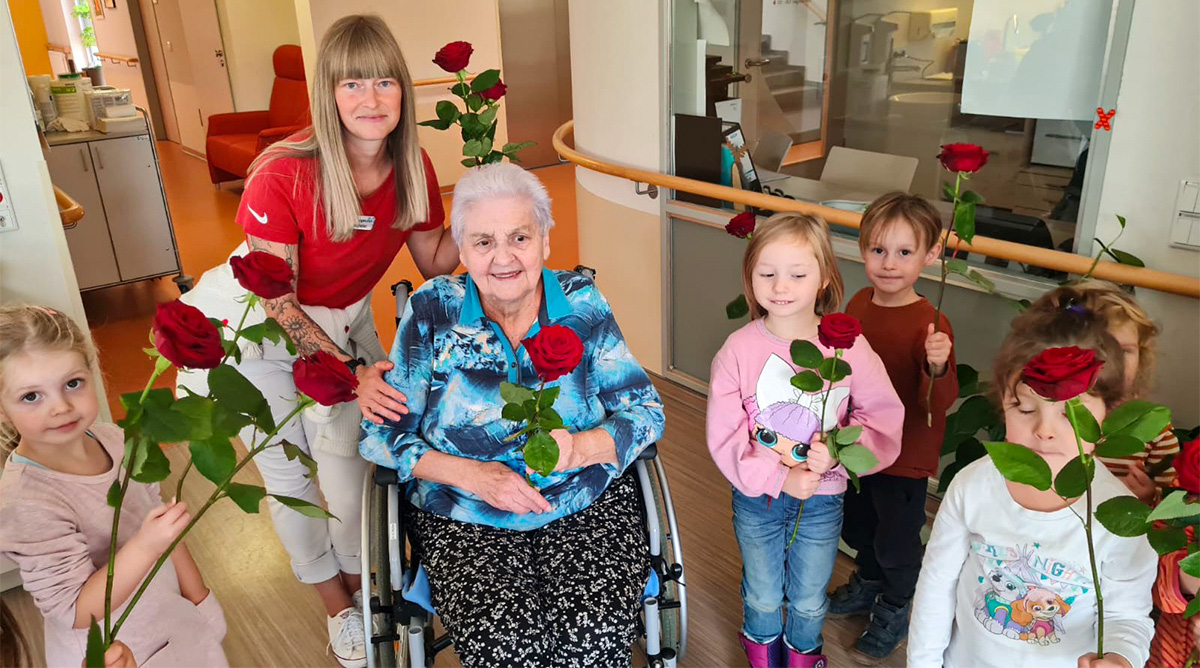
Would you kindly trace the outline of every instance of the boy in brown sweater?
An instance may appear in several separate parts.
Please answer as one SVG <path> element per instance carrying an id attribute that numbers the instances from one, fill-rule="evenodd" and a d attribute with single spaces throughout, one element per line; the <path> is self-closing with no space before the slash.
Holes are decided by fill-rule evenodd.
<path id="1" fill-rule="evenodd" d="M 905 408 L 901 453 L 893 465 L 881 472 L 861 479 L 861 491 L 847 490 L 842 538 L 857 551 L 857 572 L 831 595 L 829 616 L 843 616 L 870 613 L 871 621 L 851 652 L 859 663 L 876 664 L 884 662 L 907 634 L 909 615 L 923 556 L 921 530 L 926 523 L 925 506 L 928 478 L 936 473 L 944 433 L 946 412 L 958 395 L 952 331 L 944 313 L 934 329 L 935 307 L 913 288 L 923 269 L 937 261 L 942 250 L 940 215 L 925 199 L 897 191 L 880 197 L 868 207 L 862 219 L 859 242 L 870 286 L 861 290 L 850 300 L 845 312 L 861 320 L 865 338 L 880 357 Z M 932 401 L 925 403 L 930 382 L 933 386 Z"/>

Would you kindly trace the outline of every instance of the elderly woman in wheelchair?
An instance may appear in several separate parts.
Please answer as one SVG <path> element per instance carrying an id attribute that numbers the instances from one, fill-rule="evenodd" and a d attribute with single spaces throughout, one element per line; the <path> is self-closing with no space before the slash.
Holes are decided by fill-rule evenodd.
<path id="1" fill-rule="evenodd" d="M 622 475 L 662 434 L 664 418 L 660 397 L 626 345 L 609 306 L 590 279 L 578 273 L 546 270 L 549 231 L 553 224 L 548 194 L 536 177 L 515 165 L 500 163 L 469 171 L 456 186 L 450 222 L 467 274 L 434 278 L 412 294 L 400 319 L 386 380 L 407 396 L 407 412 L 395 420 L 363 423 L 362 456 L 393 471 L 405 503 L 392 505 L 428 578 L 432 600 L 464 666 L 630 665 L 641 603 L 652 565 L 640 475 Z M 520 342 L 550 324 L 570 326 L 584 342 L 583 362 L 557 382 L 561 389 L 554 406 L 570 429 L 552 432 L 561 452 L 557 468 L 546 477 L 527 469 L 518 446 L 504 440 L 521 427 L 501 418 L 500 382 L 532 385 L 535 368 Z M 373 600 L 371 610 L 399 611 L 403 601 Z M 393 571 L 406 554 L 391 554 Z M 645 486 L 645 465 L 637 467 Z"/>

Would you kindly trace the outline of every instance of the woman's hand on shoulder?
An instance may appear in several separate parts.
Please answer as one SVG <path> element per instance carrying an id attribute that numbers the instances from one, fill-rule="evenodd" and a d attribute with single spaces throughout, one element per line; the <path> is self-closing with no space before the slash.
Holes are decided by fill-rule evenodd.
<path id="1" fill-rule="evenodd" d="M 518 514 L 549 512 L 552 508 L 548 501 L 524 478 L 502 462 L 475 462 L 469 476 L 467 489 L 493 507 L 501 510 Z"/>
<path id="2" fill-rule="evenodd" d="M 389 361 L 381 361 L 369 366 L 364 365 L 355 370 L 359 385 L 357 389 L 358 403 L 364 418 L 376 424 L 383 424 L 384 420 L 396 421 L 409 412 L 405 404 L 407 400 L 406 396 L 387 382 L 384 377 L 385 373 L 394 367 Z"/>

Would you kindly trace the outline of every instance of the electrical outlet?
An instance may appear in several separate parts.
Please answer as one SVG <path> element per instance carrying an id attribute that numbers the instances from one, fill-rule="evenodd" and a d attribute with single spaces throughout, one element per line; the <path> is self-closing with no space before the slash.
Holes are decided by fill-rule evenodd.
<path id="1" fill-rule="evenodd" d="M 2 166 L 0 166 L 0 232 L 15 231 L 18 227 L 16 217 L 12 207 L 10 194 L 3 172 Z"/>

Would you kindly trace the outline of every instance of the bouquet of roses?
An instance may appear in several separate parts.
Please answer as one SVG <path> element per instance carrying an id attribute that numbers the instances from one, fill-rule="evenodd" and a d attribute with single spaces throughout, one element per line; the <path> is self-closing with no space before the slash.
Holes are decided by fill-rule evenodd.
<path id="1" fill-rule="evenodd" d="M 520 430 L 508 437 L 505 441 L 513 441 L 521 437 L 527 437 L 523 449 L 523 456 L 528 467 L 545 477 L 555 470 L 559 459 L 559 446 L 550 433 L 566 427 L 561 417 L 552 407 L 559 394 L 560 387 L 547 385 L 572 372 L 582 360 L 583 343 L 575 331 L 563 325 L 548 325 L 540 330 L 537 335 L 523 340 L 522 345 L 530 357 L 540 382 L 536 389 L 505 382 L 501 383 L 501 395 L 505 402 L 502 411 L 502 418 L 524 425 Z"/>
<path id="2" fill-rule="evenodd" d="M 301 460 L 309 470 L 309 477 L 315 476 L 317 464 L 299 447 L 286 441 L 267 444 L 290 420 L 315 403 L 330 406 L 355 399 L 357 381 L 344 364 L 324 351 L 297 359 L 293 365 L 294 380 L 299 393 L 294 409 L 277 424 L 262 393 L 228 361 L 240 361 L 239 338 L 261 344 L 265 339 L 283 345 L 294 355 L 295 348 L 280 325 L 272 318 L 243 328 L 248 313 L 264 299 L 276 298 L 294 291 L 292 270 L 285 260 L 266 253 L 254 252 L 229 259 L 235 278 L 249 291 L 240 323 L 235 328 L 223 321 L 206 318 L 201 311 L 178 300 L 158 305 L 146 354 L 155 360 L 154 370 L 143 391 L 124 394 L 119 399 L 127 414 L 118 423 L 124 430 L 126 450 L 118 476 L 108 492 L 108 504 L 114 508 L 107 576 L 103 629 L 94 618 L 89 630 L 85 665 L 102 668 L 104 653 L 173 550 L 215 502 L 228 497 L 246 513 L 257 513 L 262 499 L 268 495 L 264 487 L 235 482 L 234 478 L 255 456 L 270 447 L 281 447 L 288 458 Z M 175 498 L 181 498 L 183 482 L 193 467 L 215 485 L 207 500 L 152 567 L 118 619 L 112 620 L 112 590 L 121 508 L 131 480 L 149 484 L 167 479 L 171 466 L 160 444 L 187 442 L 190 458 L 178 482 Z M 208 395 L 188 394 L 176 398 L 169 389 L 153 387 L 156 380 L 171 367 L 208 370 Z M 270 494 L 283 505 L 311 517 L 332 517 L 325 509 L 299 498 Z M 232 441 L 248 425 L 256 426 L 255 440 L 246 445 L 248 453 L 239 460 Z"/>

